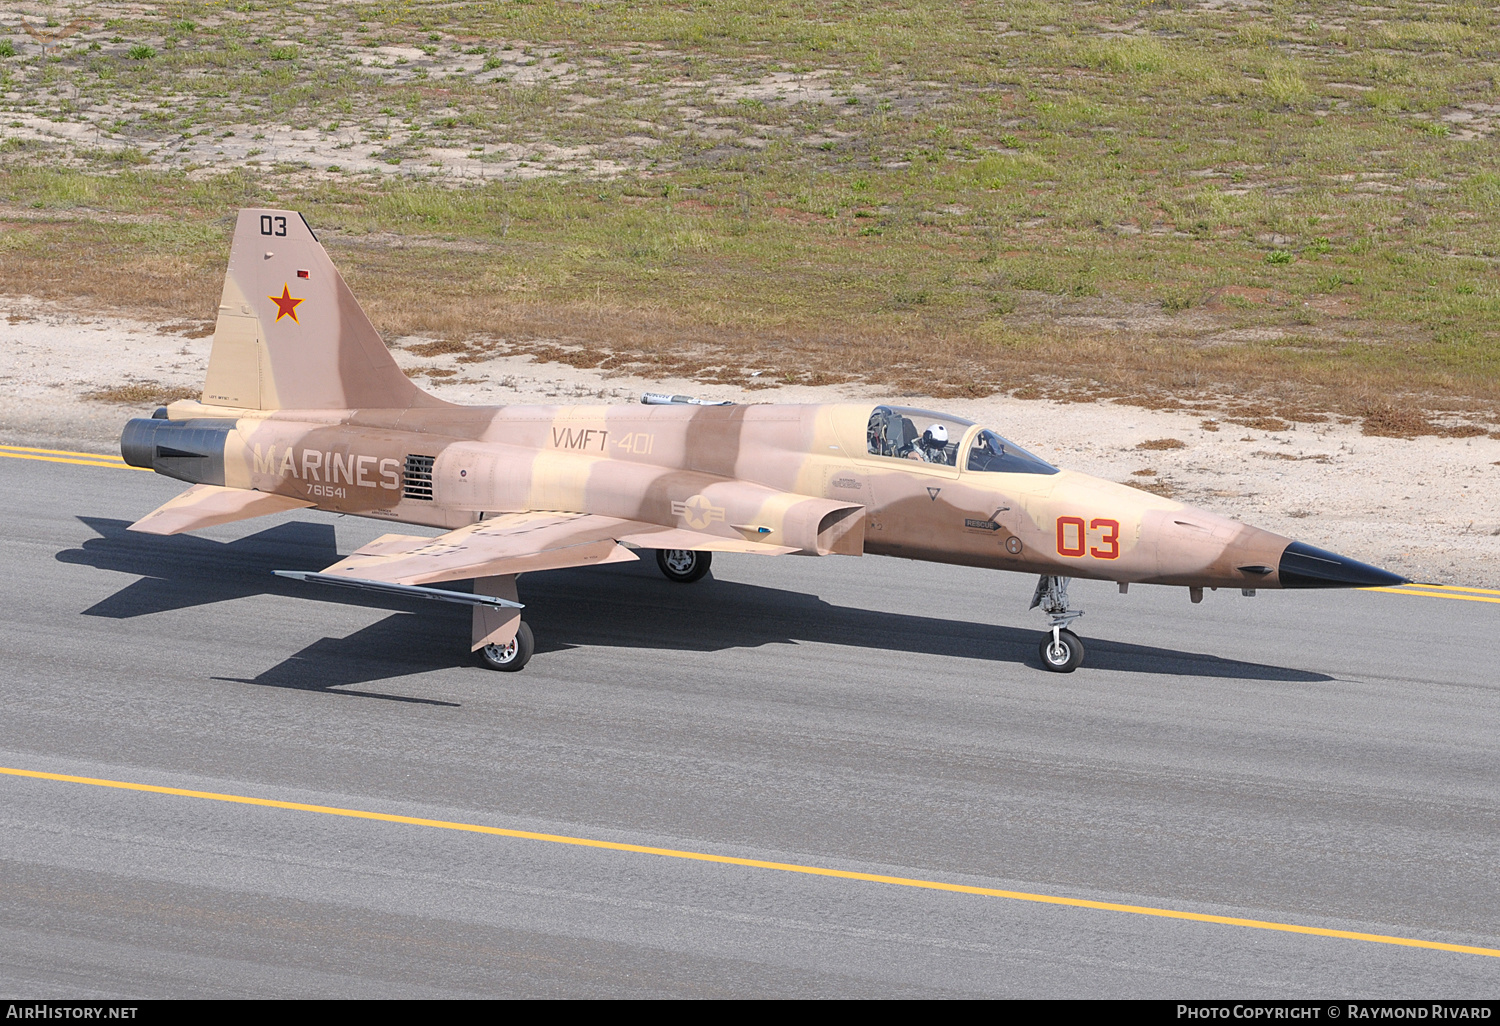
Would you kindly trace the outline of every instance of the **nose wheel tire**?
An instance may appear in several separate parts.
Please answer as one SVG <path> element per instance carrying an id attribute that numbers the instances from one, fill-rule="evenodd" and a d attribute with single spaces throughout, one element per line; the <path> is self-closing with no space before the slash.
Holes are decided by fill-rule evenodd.
<path id="1" fill-rule="evenodd" d="M 505 645 L 493 644 L 482 647 L 479 651 L 480 660 L 484 666 L 497 670 L 511 672 L 522 670 L 534 653 L 534 637 L 531 628 L 524 621 L 520 623 L 515 639 Z"/>
<path id="2" fill-rule="evenodd" d="M 711 566 L 712 552 L 675 549 L 657 549 L 656 558 L 660 570 L 667 579 L 676 583 L 692 583 L 707 575 Z"/>
<path id="3" fill-rule="evenodd" d="M 1043 667 L 1047 670 L 1060 673 L 1070 673 L 1083 663 L 1084 655 L 1084 648 L 1080 639 L 1071 631 L 1064 629 L 1058 632 L 1056 642 L 1050 632 L 1043 637 L 1039 647 L 1039 654 Z"/>

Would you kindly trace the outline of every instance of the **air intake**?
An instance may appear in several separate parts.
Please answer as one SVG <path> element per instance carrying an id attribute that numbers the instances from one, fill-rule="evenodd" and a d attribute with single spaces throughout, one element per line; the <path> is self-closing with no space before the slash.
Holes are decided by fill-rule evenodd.
<path id="1" fill-rule="evenodd" d="M 404 486 L 404 498 L 431 501 L 433 497 L 432 471 L 435 457 L 422 455 L 407 455 L 405 463 Z"/>

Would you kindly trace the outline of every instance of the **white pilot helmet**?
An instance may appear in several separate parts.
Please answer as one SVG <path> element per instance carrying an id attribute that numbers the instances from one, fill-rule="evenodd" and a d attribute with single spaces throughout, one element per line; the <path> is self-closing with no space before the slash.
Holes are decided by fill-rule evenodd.
<path id="1" fill-rule="evenodd" d="M 923 435 L 923 442 L 929 448 L 947 446 L 949 439 L 949 435 L 946 426 L 939 424 L 933 424 L 927 428 Z"/>

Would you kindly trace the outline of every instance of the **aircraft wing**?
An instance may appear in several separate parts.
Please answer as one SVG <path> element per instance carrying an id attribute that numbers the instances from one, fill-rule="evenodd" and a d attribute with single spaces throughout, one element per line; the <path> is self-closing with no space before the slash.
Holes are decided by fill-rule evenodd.
<path id="1" fill-rule="evenodd" d="M 201 484 L 195 485 L 131 525 L 127 530 L 158 535 L 169 535 L 235 521 L 312 506 L 313 502 L 253 490 Z"/>
<path id="2" fill-rule="evenodd" d="M 796 551 L 787 547 L 726 538 L 606 516 L 562 513 L 524 513 L 499 516 L 431 538 L 393 534 L 383 535 L 322 572 L 327 576 L 411 586 L 471 578 L 490 577 L 638 559 L 622 542 L 650 548 L 676 548 L 780 554 Z"/>

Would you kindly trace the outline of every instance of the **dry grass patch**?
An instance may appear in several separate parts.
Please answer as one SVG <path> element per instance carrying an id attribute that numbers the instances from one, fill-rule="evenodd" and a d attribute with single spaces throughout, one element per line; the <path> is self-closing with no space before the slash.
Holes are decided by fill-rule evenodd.
<path id="1" fill-rule="evenodd" d="M 452 354 L 470 354 L 474 353 L 474 348 L 470 343 L 454 340 L 443 339 L 407 346 L 405 350 L 417 356 L 429 358 Z"/>
<path id="2" fill-rule="evenodd" d="M 1235 417 L 1227 418 L 1229 423 L 1269 432 L 1285 431 L 1292 426 L 1289 422 L 1280 418 L 1271 416 Z"/>
<path id="3" fill-rule="evenodd" d="M 1265 451 L 1255 451 L 1250 455 L 1261 458 L 1283 461 L 1312 461 L 1322 463 L 1332 463 L 1332 458 L 1325 454 L 1300 455 Z"/>
<path id="4" fill-rule="evenodd" d="M 1170 480 L 1163 478 L 1148 479 L 1132 481 L 1128 480 L 1120 482 L 1130 487 L 1168 498 L 1174 497 L 1176 490 Z"/>
<path id="5" fill-rule="evenodd" d="M 132 406 L 153 405 L 166 405 L 182 399 L 198 399 L 202 393 L 202 387 L 168 386 L 156 381 L 132 381 L 125 384 L 93 390 L 81 394 L 81 398 L 86 400 Z"/>
<path id="6" fill-rule="evenodd" d="M 216 326 L 214 321 L 206 321 L 204 322 L 180 322 L 162 325 L 157 328 L 157 333 L 164 335 L 179 335 L 186 338 L 195 339 L 209 337 L 214 334 Z"/>
<path id="7" fill-rule="evenodd" d="M 1437 433 L 1437 428 L 1423 412 L 1411 406 L 1398 406 L 1389 402 L 1375 401 L 1366 404 L 1363 413 L 1362 433 L 1366 436 L 1408 438 Z"/>
<path id="8" fill-rule="evenodd" d="M 1152 451 L 1162 451 L 1186 448 L 1186 443 L 1181 440 L 1173 438 L 1162 438 L 1140 442 L 1136 447 L 1138 449 Z"/>

